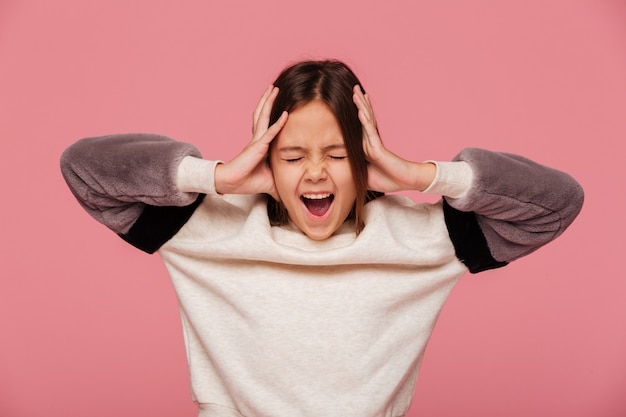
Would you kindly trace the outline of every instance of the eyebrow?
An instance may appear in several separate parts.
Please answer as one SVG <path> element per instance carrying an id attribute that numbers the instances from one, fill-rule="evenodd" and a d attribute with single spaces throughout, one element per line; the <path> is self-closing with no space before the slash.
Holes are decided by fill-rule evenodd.
<path id="1" fill-rule="evenodd" d="M 280 152 L 304 152 L 308 150 L 309 149 L 304 147 L 298 146 L 285 146 L 287 147 L 282 147 L 277 150 Z M 340 149 L 345 149 L 345 145 L 343 144 L 331 144 L 321 149 L 324 151 L 330 151 Z"/>

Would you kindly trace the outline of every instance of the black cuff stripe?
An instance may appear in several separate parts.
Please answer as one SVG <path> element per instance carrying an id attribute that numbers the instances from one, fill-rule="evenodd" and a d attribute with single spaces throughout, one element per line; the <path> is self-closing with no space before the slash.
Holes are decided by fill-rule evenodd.
<path id="1" fill-rule="evenodd" d="M 194 203 L 187 206 L 180 207 L 176 206 L 153 206 L 147 205 L 141 215 L 132 226 L 128 233 L 119 235 L 122 239 L 141 250 L 150 254 L 155 252 L 181 229 L 204 199 L 205 194 L 200 194 Z"/>
<path id="2" fill-rule="evenodd" d="M 462 261 L 468 268 L 471 273 L 475 273 L 504 266 L 509 263 L 495 260 L 490 251 L 485 237 L 477 221 L 475 213 L 471 212 L 462 212 L 451 207 L 444 198 L 443 203 L 443 208 L 445 220 L 450 238 L 455 248 L 455 252 L 458 259 Z"/>

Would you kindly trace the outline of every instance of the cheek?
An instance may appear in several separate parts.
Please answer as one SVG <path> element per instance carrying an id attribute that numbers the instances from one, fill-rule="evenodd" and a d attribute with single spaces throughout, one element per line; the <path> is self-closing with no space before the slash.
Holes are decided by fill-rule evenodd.
<path id="1" fill-rule="evenodd" d="M 353 176 L 351 170 L 349 166 L 344 166 L 339 169 L 335 170 L 333 176 L 336 182 L 347 189 L 352 190 L 356 189 Z"/>
<path id="2" fill-rule="evenodd" d="M 281 164 L 278 164 L 272 171 L 273 176 L 276 189 L 278 193 L 281 197 L 281 199 L 289 194 L 291 194 L 298 184 L 298 174 L 292 169 Z"/>

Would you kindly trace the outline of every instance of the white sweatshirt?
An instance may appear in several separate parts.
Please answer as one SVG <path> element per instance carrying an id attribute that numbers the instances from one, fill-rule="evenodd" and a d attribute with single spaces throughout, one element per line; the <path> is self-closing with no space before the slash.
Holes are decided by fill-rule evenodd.
<path id="1" fill-rule="evenodd" d="M 420 362 L 428 339 L 440 310 L 451 289 L 466 268 L 457 258 L 447 234 L 441 205 L 415 206 L 408 198 L 387 196 L 366 205 L 365 228 L 357 238 L 350 223 L 326 241 L 314 241 L 295 228 L 270 228 L 265 199 L 261 196 L 218 196 L 212 187 L 191 186 L 182 191 L 203 191 L 209 194 L 182 229 L 159 250 L 171 276 L 180 302 L 195 399 L 206 409 L 201 415 L 248 416 L 395 417 L 403 415 L 410 405 Z M 182 187 L 201 178 L 203 184 L 214 184 L 212 175 L 203 178 L 200 172 L 213 173 L 213 169 L 178 170 Z M 469 189 L 468 174 L 451 182 L 431 185 L 431 191 L 456 185 L 458 195 Z"/>
<path id="2" fill-rule="evenodd" d="M 66 151 L 61 161 L 65 178 L 84 208 L 131 243 L 149 252 L 158 250 L 171 276 L 179 300 L 194 400 L 198 403 L 201 417 L 403 417 L 410 404 L 424 351 L 441 308 L 457 280 L 469 269 L 474 272 L 503 265 L 534 250 L 561 234 L 579 212 L 583 196 L 579 185 L 567 175 L 516 156 L 469 149 L 459 155 L 461 162 L 439 163 L 436 178 L 427 191 L 447 196 L 437 204 L 415 204 L 406 197 L 384 196 L 365 205 L 365 228 L 357 237 L 349 221 L 327 240 L 315 242 L 294 227 L 270 227 L 264 195 L 217 195 L 214 186 L 214 162 L 201 160 L 193 147 L 152 135 L 128 135 L 122 137 L 86 139 Z M 145 151 L 138 162 L 129 156 L 139 143 Z M 135 168 L 120 174 L 120 165 Z M 148 174 L 145 186 L 136 179 Z"/>

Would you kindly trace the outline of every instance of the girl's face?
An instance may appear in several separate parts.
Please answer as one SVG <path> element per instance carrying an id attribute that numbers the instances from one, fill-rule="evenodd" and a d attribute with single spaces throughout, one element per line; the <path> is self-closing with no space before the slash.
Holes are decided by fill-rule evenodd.
<path id="1" fill-rule="evenodd" d="M 291 113 L 284 127 L 274 140 L 270 154 L 270 160 L 277 192 L 281 201 L 287 210 L 290 220 L 311 239 L 322 240 L 331 236 L 343 223 L 351 211 L 356 199 L 356 190 L 340 127 L 334 115 L 327 105 L 321 101 L 315 100 L 300 107 Z"/>

